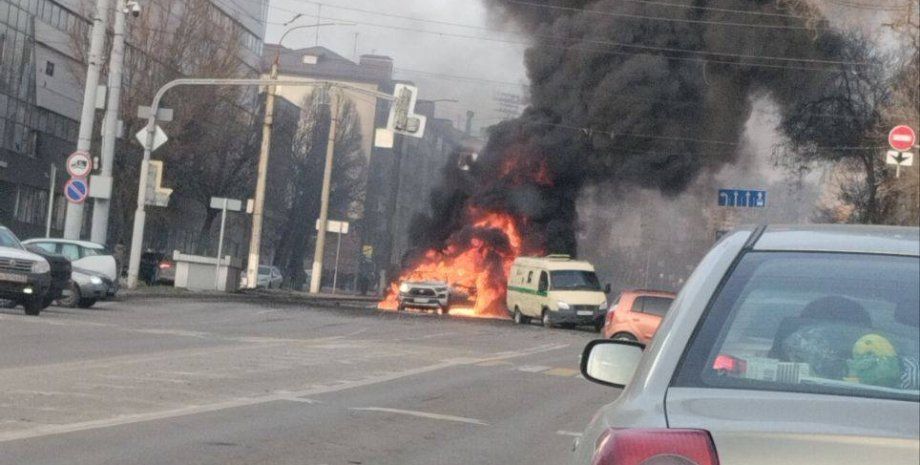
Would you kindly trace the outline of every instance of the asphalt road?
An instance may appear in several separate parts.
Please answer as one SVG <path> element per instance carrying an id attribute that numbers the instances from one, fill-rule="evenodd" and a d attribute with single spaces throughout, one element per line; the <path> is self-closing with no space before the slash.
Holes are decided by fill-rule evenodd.
<path id="1" fill-rule="evenodd" d="M 394 465 L 481 464 L 566 464 L 572 441 L 598 407 L 615 399 L 617 391 L 586 382 L 577 375 L 578 354 L 595 333 L 572 330 L 546 330 L 538 326 L 518 327 L 506 322 L 389 314 L 366 310 L 336 310 L 237 302 L 152 299 L 105 303 L 92 310 L 49 309 L 38 318 L 24 317 L 19 310 L 1 310 L 0 324 L 0 464 L 34 465 L 75 464 L 248 464 L 390 464 Z"/>

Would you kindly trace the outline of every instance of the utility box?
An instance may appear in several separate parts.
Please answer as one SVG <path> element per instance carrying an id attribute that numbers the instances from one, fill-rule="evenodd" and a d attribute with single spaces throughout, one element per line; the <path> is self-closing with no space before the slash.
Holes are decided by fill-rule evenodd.
<path id="1" fill-rule="evenodd" d="M 174 251 L 173 257 L 176 267 L 174 287 L 198 291 L 215 290 L 226 292 L 234 292 L 239 290 L 240 276 L 242 269 L 242 259 L 226 256 L 221 260 L 218 274 L 217 258 L 182 254 L 178 251 Z"/>

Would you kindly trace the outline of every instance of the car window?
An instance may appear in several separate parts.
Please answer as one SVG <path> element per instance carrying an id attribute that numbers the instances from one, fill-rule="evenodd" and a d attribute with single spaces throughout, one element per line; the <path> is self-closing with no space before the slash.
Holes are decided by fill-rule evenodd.
<path id="1" fill-rule="evenodd" d="M 549 282 L 547 273 L 544 271 L 540 273 L 538 288 L 538 292 L 545 292 L 548 290 L 549 286 Z"/>
<path id="2" fill-rule="evenodd" d="M 56 247 L 54 243 L 43 242 L 37 242 L 39 243 L 34 243 L 30 244 L 32 245 L 46 251 L 50 253 L 56 253 Z"/>
<path id="3" fill-rule="evenodd" d="M 80 247 L 74 244 L 61 243 L 63 244 L 59 244 L 59 249 L 58 253 L 73 261 L 81 259 L 80 252 Z"/>
<path id="4" fill-rule="evenodd" d="M 652 296 L 641 296 L 636 298 L 635 302 L 632 309 L 639 312 L 661 317 L 665 316 L 673 301 L 672 298 Z"/>
<path id="5" fill-rule="evenodd" d="M 23 248 L 17 238 L 10 231 L 5 228 L 0 228 L 0 246 L 5 247 L 21 249 Z"/>
<path id="6" fill-rule="evenodd" d="M 93 248 L 89 247 L 81 247 L 81 251 L 82 257 L 88 257 L 106 255 L 106 253 L 104 249 Z"/>
<path id="7" fill-rule="evenodd" d="M 920 357 L 920 261 L 915 257 L 884 256 L 859 254 L 758 252 L 745 255 L 716 298 L 688 352 L 676 381 L 677 385 L 685 385 L 831 394 L 898 399 L 920 399 L 918 364 Z"/>
<path id="8" fill-rule="evenodd" d="M 270 275 L 271 271 L 269 267 L 265 266 L 260 266 L 258 270 L 258 273 L 264 275 Z"/>
<path id="9" fill-rule="evenodd" d="M 565 270 L 561 271 L 551 271 L 552 290 L 588 290 L 590 291 L 600 290 L 600 284 L 595 272 L 576 270 Z"/>

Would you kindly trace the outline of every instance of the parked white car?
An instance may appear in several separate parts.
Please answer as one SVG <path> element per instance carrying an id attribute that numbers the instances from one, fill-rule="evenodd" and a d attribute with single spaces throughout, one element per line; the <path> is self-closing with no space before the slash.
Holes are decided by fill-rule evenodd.
<path id="1" fill-rule="evenodd" d="M 73 267 L 97 273 L 108 280 L 110 285 L 106 295 L 114 296 L 118 289 L 118 268 L 114 256 L 101 245 L 92 242 L 84 241 L 49 238 L 37 238 L 23 241 L 23 245 L 34 245 L 50 252 L 62 255 L 70 260 Z"/>

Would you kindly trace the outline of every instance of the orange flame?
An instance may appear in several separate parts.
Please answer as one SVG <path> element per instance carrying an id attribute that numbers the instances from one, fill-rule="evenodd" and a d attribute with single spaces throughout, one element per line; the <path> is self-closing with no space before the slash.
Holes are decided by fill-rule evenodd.
<path id="1" fill-rule="evenodd" d="M 402 274 L 397 282 L 392 284 L 389 292 L 378 308 L 390 310 L 396 310 L 399 283 L 409 281 L 441 281 L 449 283 L 452 287 L 469 293 L 473 308 L 451 308 L 451 314 L 475 317 L 490 317 L 507 318 L 505 299 L 507 291 L 507 278 L 515 258 L 522 254 L 523 239 L 515 218 L 511 214 L 470 208 L 467 213 L 468 223 L 473 225 L 473 234 L 456 233 L 448 240 L 448 244 L 443 250 L 428 250 L 415 266 Z M 482 237 L 488 233 L 497 233 L 504 237 L 507 244 L 496 245 Z"/>

